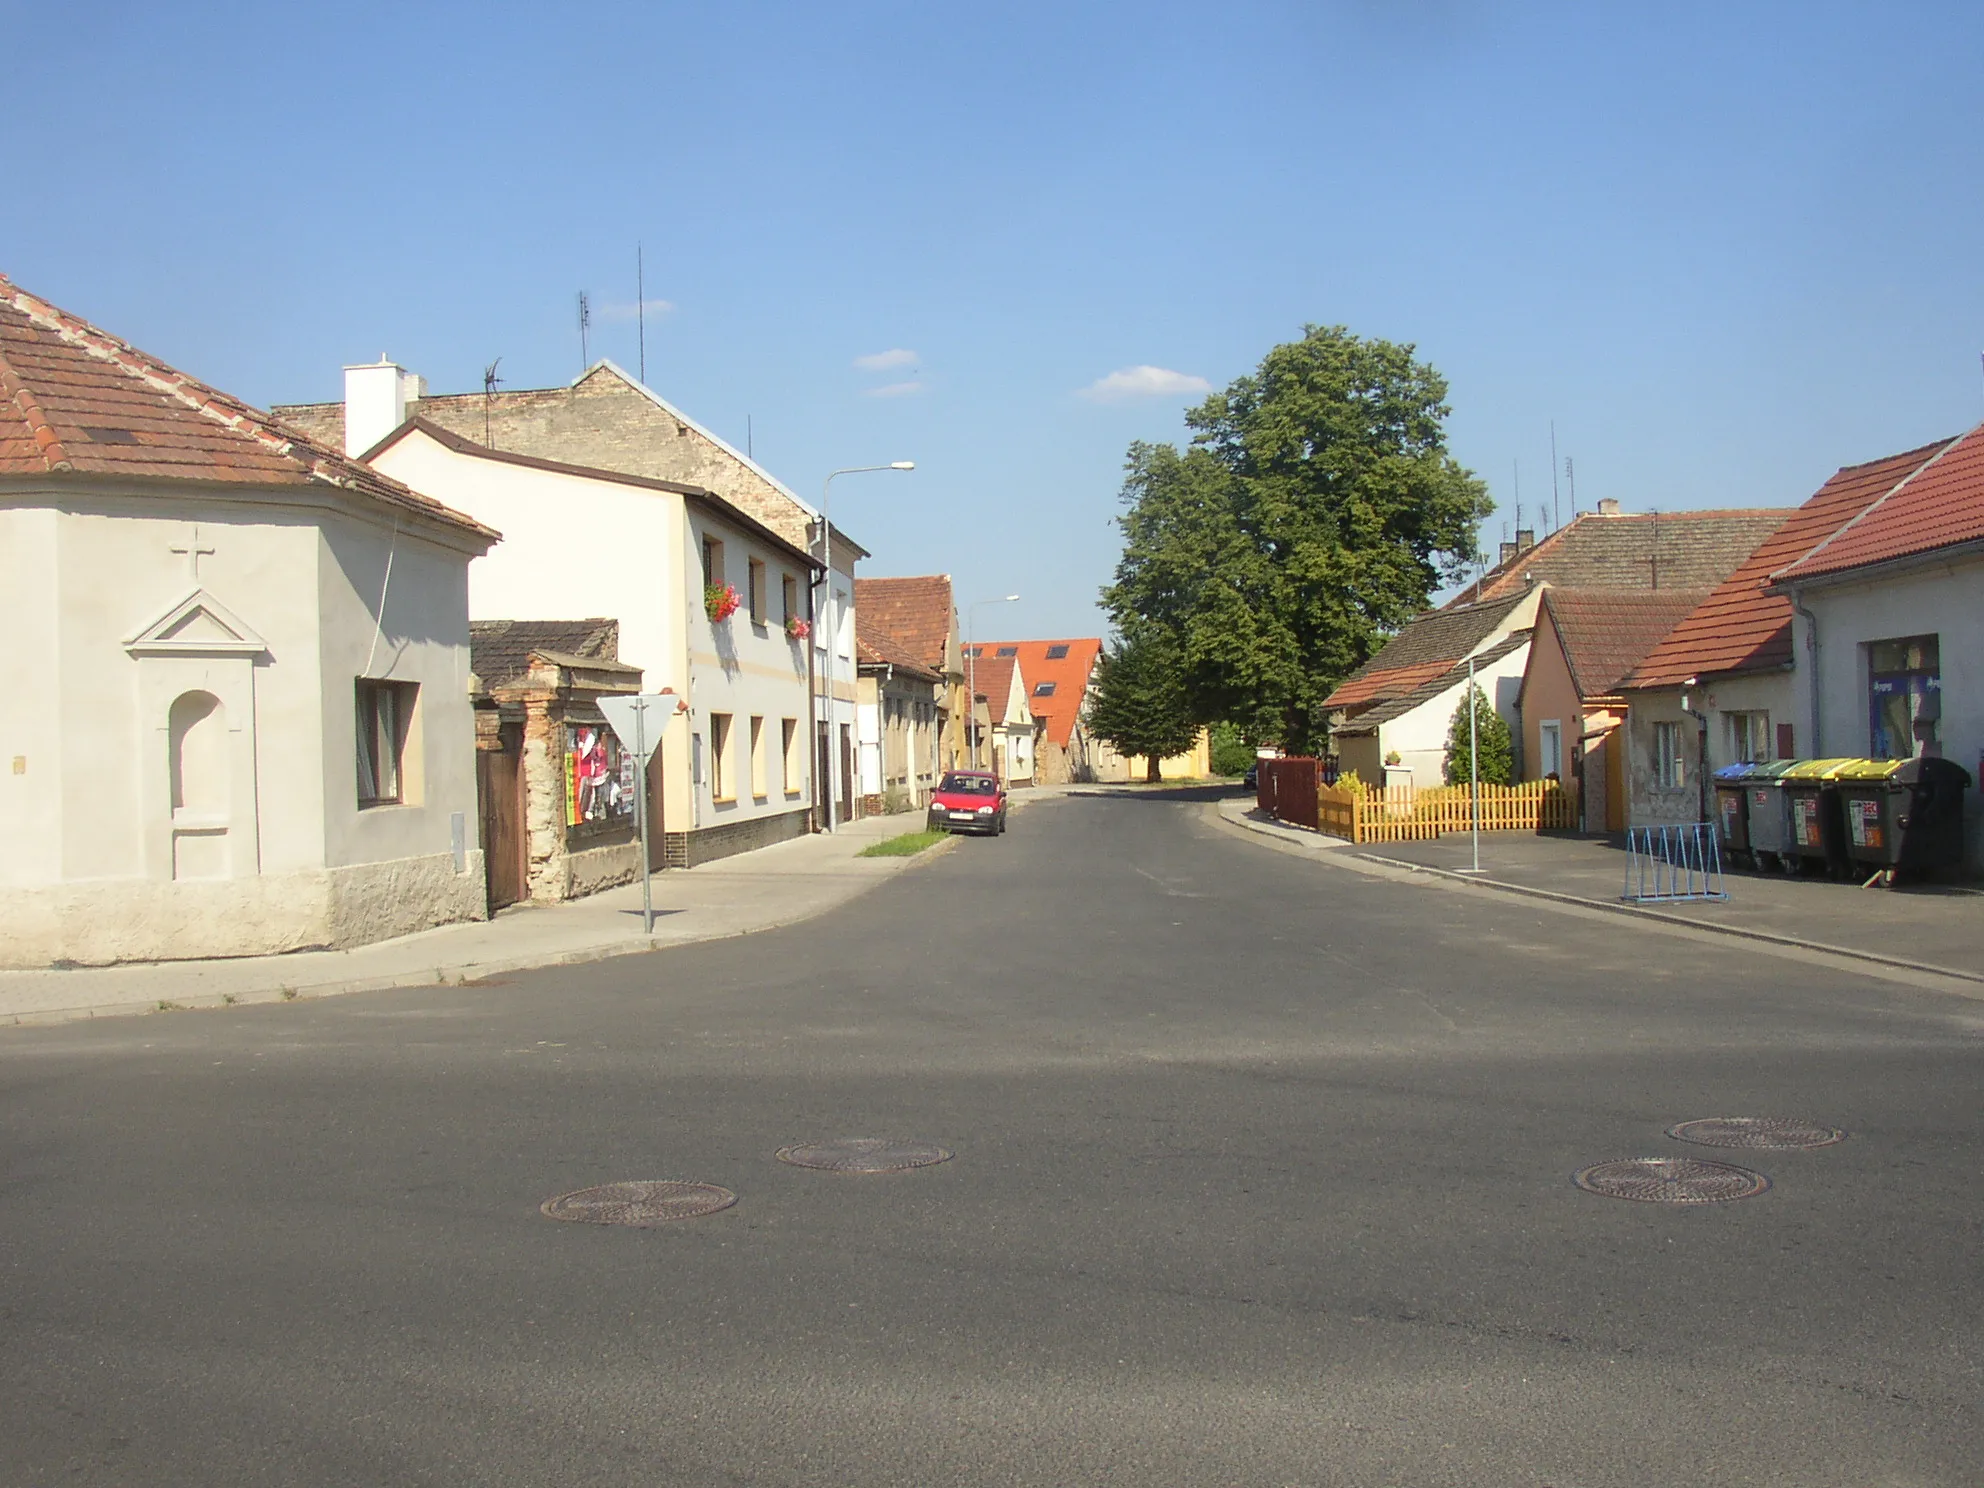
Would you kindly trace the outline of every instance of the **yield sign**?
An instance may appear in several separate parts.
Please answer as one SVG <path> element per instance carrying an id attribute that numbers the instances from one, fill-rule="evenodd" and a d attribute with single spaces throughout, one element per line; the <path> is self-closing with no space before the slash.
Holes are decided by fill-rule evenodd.
<path id="1" fill-rule="evenodd" d="M 674 694 L 638 694 L 598 697 L 597 703 L 607 722 L 624 748 L 643 761 L 651 757 L 660 742 L 667 722 L 676 710 L 678 699 Z"/>

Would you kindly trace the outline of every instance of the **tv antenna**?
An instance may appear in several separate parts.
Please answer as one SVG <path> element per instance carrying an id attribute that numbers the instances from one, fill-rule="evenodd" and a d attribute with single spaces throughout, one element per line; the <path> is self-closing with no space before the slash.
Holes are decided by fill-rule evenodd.
<path id="1" fill-rule="evenodd" d="M 499 356 L 483 369 L 483 383 L 485 403 L 485 447 L 493 447 L 493 441 L 491 437 L 491 404 L 494 392 L 501 380 L 497 375 L 497 369 L 500 365 L 501 357 Z"/>
<path id="2" fill-rule="evenodd" d="M 590 319 L 589 296 L 583 289 L 577 297 L 579 332 L 581 337 L 582 357 L 582 372 L 590 367 L 589 357 L 588 338 Z"/>
<path id="3" fill-rule="evenodd" d="M 1577 503 L 1575 493 L 1575 482 L 1573 460 L 1571 456 L 1565 456 L 1563 462 L 1565 480 L 1567 485 L 1569 500 L 1572 508 L 1574 520 L 1577 514 Z"/>
<path id="4" fill-rule="evenodd" d="M 637 240 L 637 294 L 638 374 L 640 382 L 645 386 L 645 345 L 644 322 L 645 297 L 644 292 L 644 262 L 643 245 Z"/>
<path id="5" fill-rule="evenodd" d="M 1553 479 L 1550 515 L 1551 527 L 1554 531 L 1558 524 L 1558 502 L 1559 492 L 1557 480 L 1557 447 L 1553 418 L 1550 425 L 1552 456 L 1552 471 Z"/>

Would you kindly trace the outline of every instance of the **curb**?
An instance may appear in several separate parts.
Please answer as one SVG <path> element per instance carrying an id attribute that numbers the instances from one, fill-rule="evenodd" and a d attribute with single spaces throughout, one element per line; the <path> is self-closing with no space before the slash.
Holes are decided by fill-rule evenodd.
<path id="1" fill-rule="evenodd" d="M 1656 927 L 1701 933 L 1779 946 L 1984 986 L 1984 974 L 1915 961 L 1750 928 L 1692 921 L 1684 922 L 1635 905 L 1598 900 L 1390 858 L 1374 853 L 1356 851 L 1346 842 L 1351 859 L 1384 867 L 1386 876 L 1397 874 L 1424 874 L 1459 885 L 1490 889 L 1578 908 L 1624 916 Z M 1325 849 L 1281 836 L 1283 831 L 1246 818 L 1226 815 L 1215 806 L 1214 813 L 1219 822 L 1274 841 L 1286 850 L 1319 862 L 1330 862 Z M 1354 863 L 1343 863 L 1357 871 Z"/>
<path id="2" fill-rule="evenodd" d="M 124 1017 L 309 1000 L 339 995 L 420 987 L 469 985 L 512 973 L 589 964 L 785 928 L 836 910 L 889 878 L 940 857 L 956 847 L 958 838 L 951 837 L 858 882 L 852 893 L 809 911 L 734 929 L 718 929 L 677 937 L 601 942 L 562 951 L 441 964 L 427 970 L 282 985 L 239 992 L 206 993 L 179 999 L 151 999 L 0 1014 L 0 1026 L 44 1026 L 105 1017 Z"/>

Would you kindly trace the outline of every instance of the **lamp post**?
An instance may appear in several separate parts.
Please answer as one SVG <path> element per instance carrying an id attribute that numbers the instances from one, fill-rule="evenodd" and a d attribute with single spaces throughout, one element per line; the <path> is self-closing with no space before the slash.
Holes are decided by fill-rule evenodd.
<path id="1" fill-rule="evenodd" d="M 832 834 L 837 828 L 839 740 L 836 735 L 835 700 L 833 691 L 835 650 L 837 643 L 837 615 L 835 611 L 831 556 L 832 531 L 830 515 L 830 495 L 832 481 L 841 475 L 882 471 L 914 471 L 913 461 L 898 461 L 883 465 L 844 468 L 830 472 L 824 480 L 821 512 L 824 564 L 826 647 L 825 694 L 829 749 L 827 831 Z"/>
<path id="2" fill-rule="evenodd" d="M 1019 601 L 1018 593 L 976 602 L 967 609 L 967 637 L 968 691 L 966 717 L 967 733 L 971 746 L 971 761 L 973 769 L 978 767 L 978 737 L 975 714 L 976 703 L 975 674 L 976 649 L 975 642 L 975 613 L 977 609 L 988 605 Z"/>

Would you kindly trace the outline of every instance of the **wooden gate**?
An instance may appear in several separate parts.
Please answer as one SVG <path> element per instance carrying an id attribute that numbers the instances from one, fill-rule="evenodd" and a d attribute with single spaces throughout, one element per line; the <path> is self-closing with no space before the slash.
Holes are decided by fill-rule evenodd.
<path id="1" fill-rule="evenodd" d="M 500 731 L 501 749 L 477 752 L 478 786 L 488 910 L 491 914 L 526 897 L 528 884 L 522 761 L 522 724 L 504 724 Z"/>

